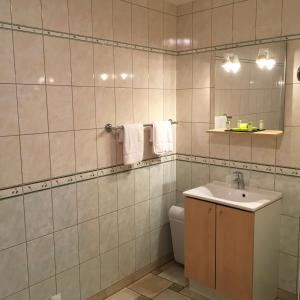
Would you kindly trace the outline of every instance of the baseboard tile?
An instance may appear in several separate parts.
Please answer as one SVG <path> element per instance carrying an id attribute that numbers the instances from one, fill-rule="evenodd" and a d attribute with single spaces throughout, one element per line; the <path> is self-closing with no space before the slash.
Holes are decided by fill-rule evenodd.
<path id="1" fill-rule="evenodd" d="M 287 291 L 280 289 L 278 289 L 278 295 L 279 299 L 286 300 L 297 300 L 297 295 Z"/>

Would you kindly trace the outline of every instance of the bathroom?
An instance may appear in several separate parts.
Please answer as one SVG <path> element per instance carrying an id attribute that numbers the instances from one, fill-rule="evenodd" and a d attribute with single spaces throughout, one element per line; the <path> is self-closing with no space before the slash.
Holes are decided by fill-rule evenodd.
<path id="1" fill-rule="evenodd" d="M 300 189 L 300 82 L 300 0 L 0 0 L 0 300 L 133 300 L 152 299 L 196 300 L 299 299 Z M 231 268 L 230 263 L 221 269 L 216 252 L 224 250 L 226 245 L 233 251 L 241 251 L 234 234 L 240 234 L 243 246 L 249 243 L 249 278 L 231 275 L 242 273 L 227 271 L 228 282 L 220 288 L 216 272 Z M 250 217 L 246 226 L 228 226 L 229 243 L 221 247 L 215 244 L 224 240 L 217 231 L 220 207 L 234 212 L 241 212 Z M 212 240 L 192 245 L 197 238 L 188 238 L 189 234 L 201 235 L 211 219 L 196 213 L 201 202 L 213 215 L 212 230 L 207 236 Z M 209 263 L 205 255 L 197 256 L 204 249 L 212 261 L 212 285 L 199 286 L 193 282 Z M 248 197 L 271 197 L 273 202 L 261 204 L 258 208 L 244 208 Z M 127 143 L 130 125 L 140 129 L 134 144 Z M 159 124 L 167 141 L 159 150 Z M 135 147 L 136 155 L 127 155 L 125 145 Z M 272 258 L 272 268 L 259 269 Z M 246 285 L 249 290 L 242 296 L 236 296 Z M 218 200 L 205 192 L 218 192 Z M 239 199 L 226 204 L 226 196 Z M 272 207 L 274 215 L 262 214 Z M 251 234 L 247 237 L 242 230 L 247 228 Z M 228 261 L 235 263 L 233 256 L 227 255 Z M 193 220 L 200 226 L 193 230 Z M 232 220 L 241 220 L 232 213 Z M 195 263 L 188 260 L 195 254 Z M 268 226 L 258 226 L 268 220 Z M 200 198 L 194 191 L 203 193 Z M 193 211 L 191 204 L 198 206 Z"/>

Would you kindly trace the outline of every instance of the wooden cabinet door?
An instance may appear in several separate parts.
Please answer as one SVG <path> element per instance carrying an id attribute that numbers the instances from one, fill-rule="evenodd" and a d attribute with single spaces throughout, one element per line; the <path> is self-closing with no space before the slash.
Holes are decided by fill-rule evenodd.
<path id="1" fill-rule="evenodd" d="M 208 202 L 190 198 L 185 198 L 185 204 L 184 249 L 185 271 L 185 276 L 195 282 L 203 285 L 209 288 L 215 289 L 215 213 L 216 205 Z"/>
<path id="2" fill-rule="evenodd" d="M 230 297 L 235 300 L 252 300 L 253 253 L 254 241 L 254 213 L 251 213 L 223 206 L 217 205 L 216 219 L 216 289 L 221 293 Z"/>

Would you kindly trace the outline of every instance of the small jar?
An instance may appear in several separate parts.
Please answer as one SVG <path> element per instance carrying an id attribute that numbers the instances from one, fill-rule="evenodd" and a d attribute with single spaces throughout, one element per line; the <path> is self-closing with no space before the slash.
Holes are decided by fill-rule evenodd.
<path id="1" fill-rule="evenodd" d="M 261 120 L 259 122 L 259 130 L 264 130 L 264 122 L 265 121 Z"/>
<path id="2" fill-rule="evenodd" d="M 231 121 L 229 120 L 227 120 L 226 125 L 226 130 L 231 130 Z"/>
<path id="3" fill-rule="evenodd" d="M 248 122 L 248 131 L 251 132 L 253 131 L 253 122 L 249 121 L 251 122 Z"/>

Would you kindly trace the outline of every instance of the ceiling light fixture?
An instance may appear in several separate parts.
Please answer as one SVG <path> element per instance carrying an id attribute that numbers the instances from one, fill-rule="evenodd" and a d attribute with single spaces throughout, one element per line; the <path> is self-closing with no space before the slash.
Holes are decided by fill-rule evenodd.
<path id="1" fill-rule="evenodd" d="M 275 59 L 270 57 L 270 53 L 269 49 L 265 49 L 261 48 L 259 51 L 256 61 L 256 63 L 260 69 L 265 69 L 271 70 L 275 67 L 276 63 L 276 61 Z"/>
<path id="2" fill-rule="evenodd" d="M 241 66 L 238 56 L 233 54 L 225 54 L 224 57 L 224 62 L 222 65 L 223 69 L 227 72 L 229 73 L 230 72 L 235 73 L 235 74 L 240 70 Z"/>

